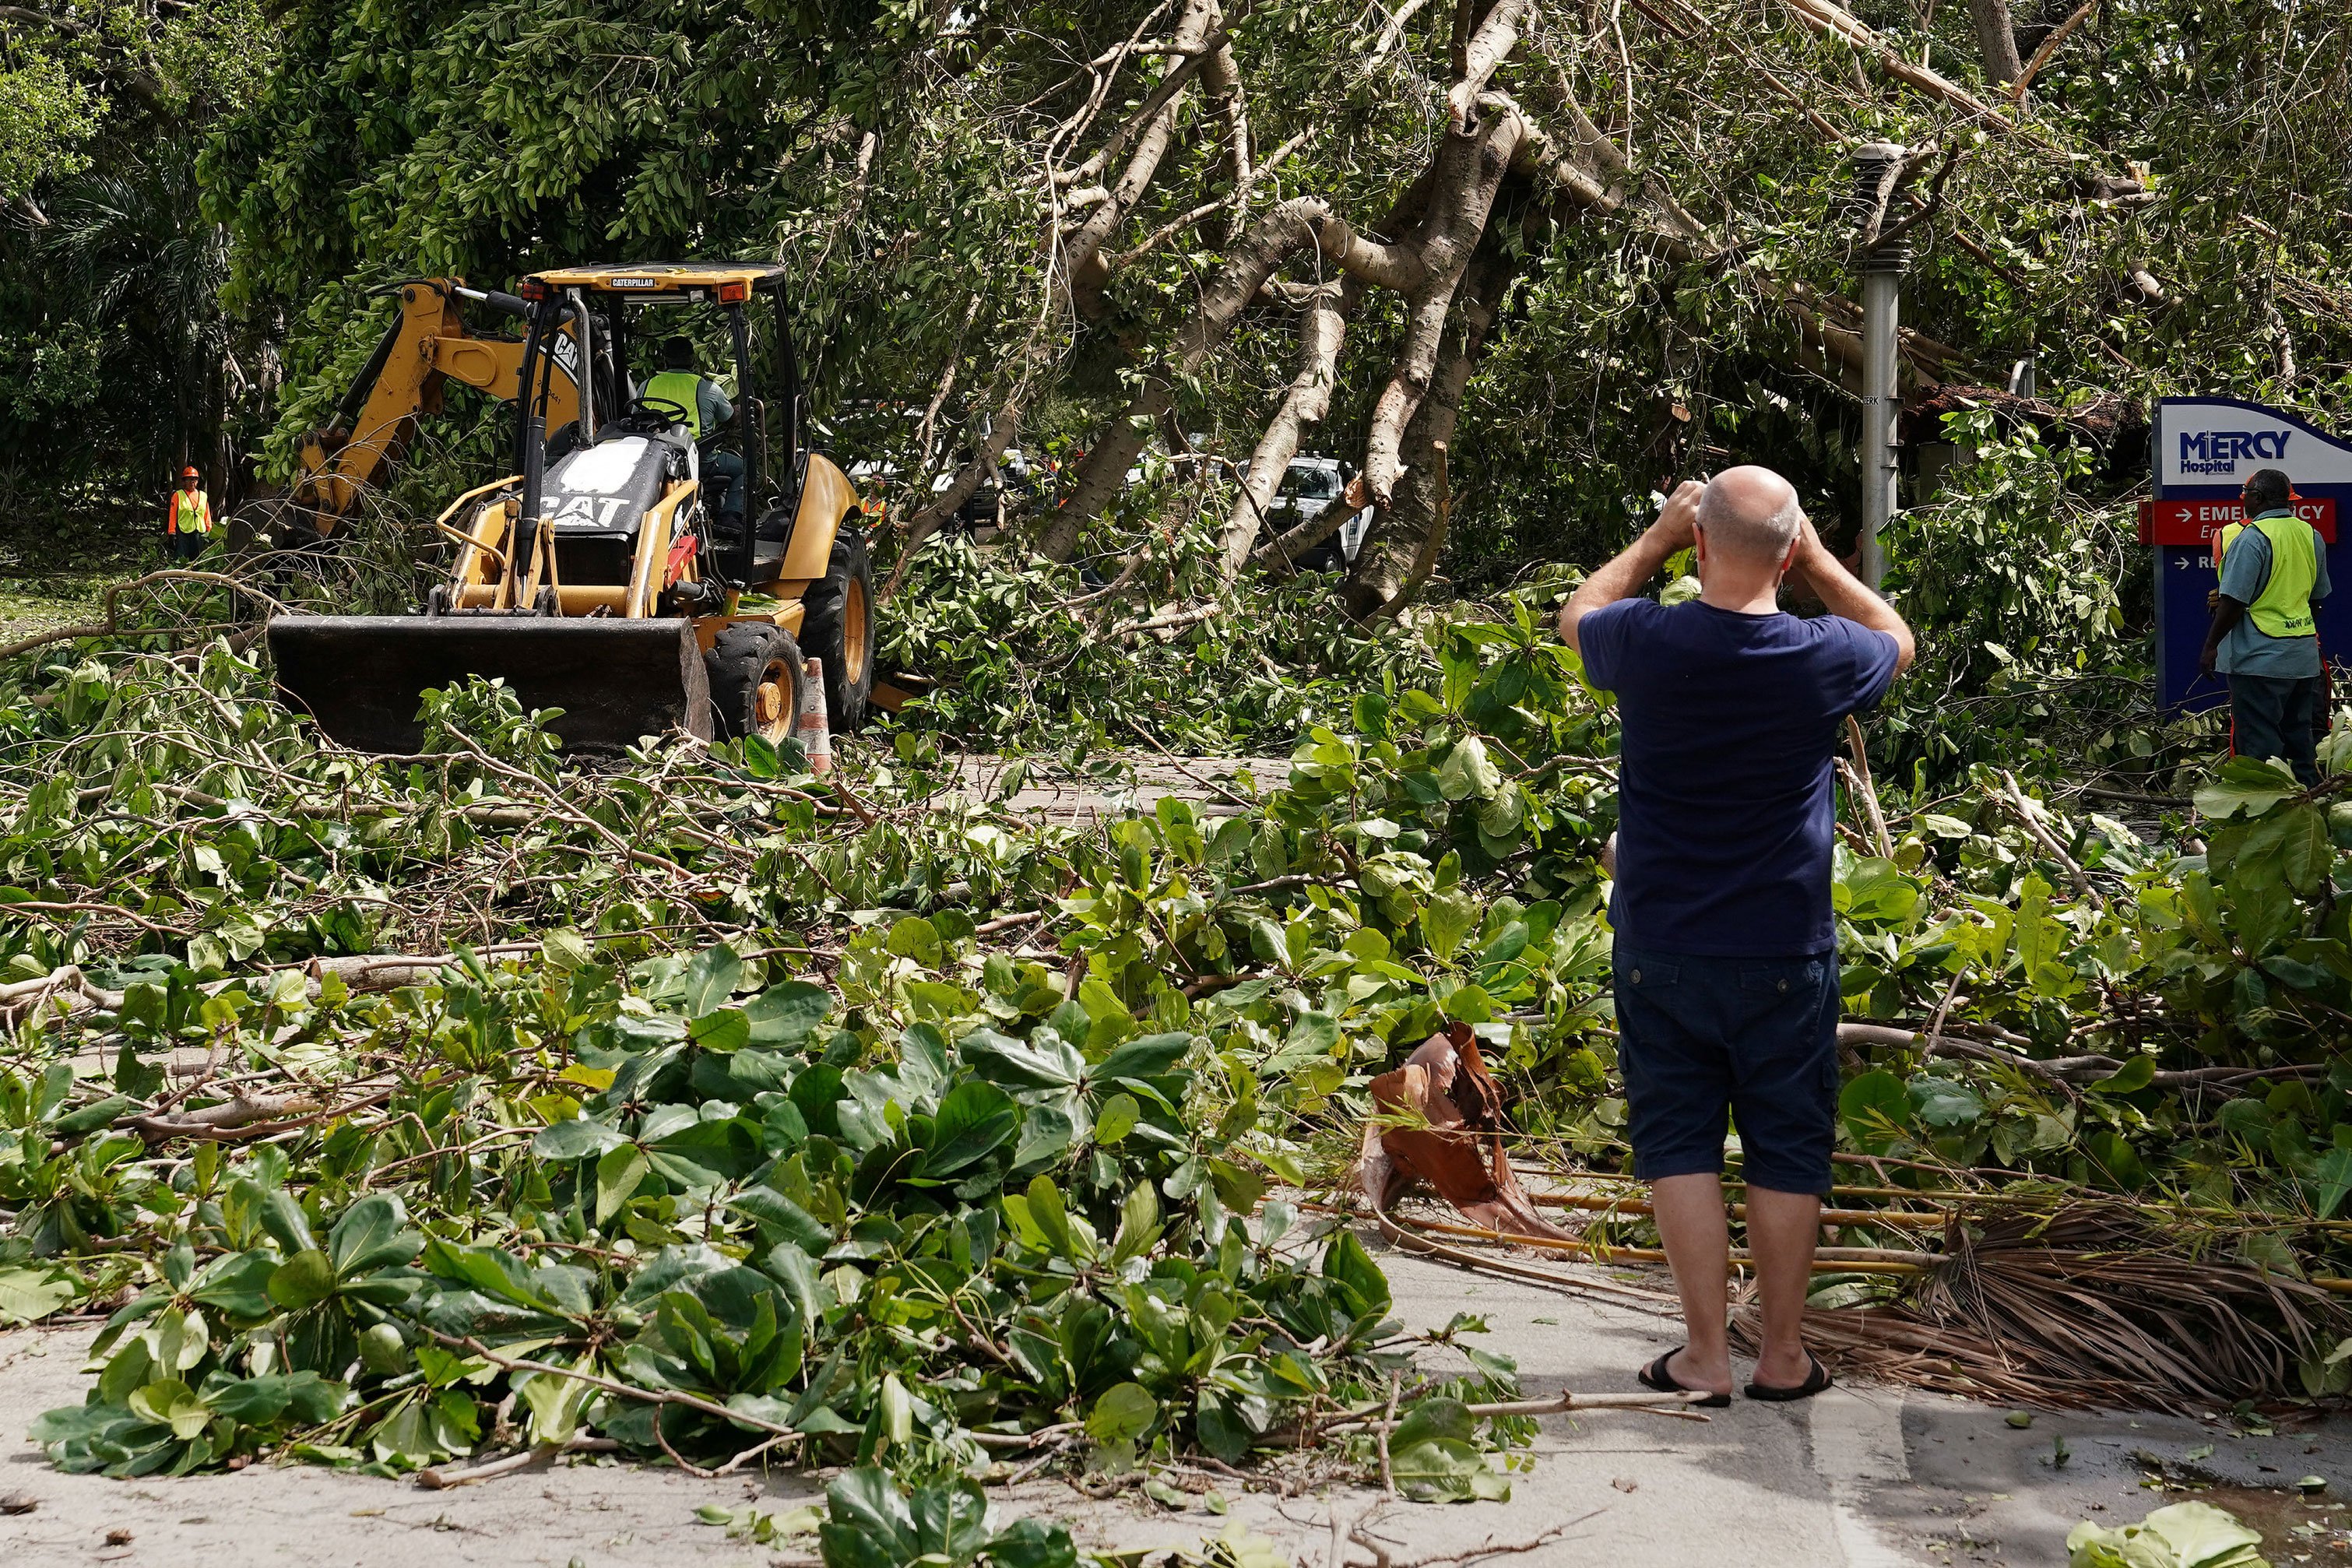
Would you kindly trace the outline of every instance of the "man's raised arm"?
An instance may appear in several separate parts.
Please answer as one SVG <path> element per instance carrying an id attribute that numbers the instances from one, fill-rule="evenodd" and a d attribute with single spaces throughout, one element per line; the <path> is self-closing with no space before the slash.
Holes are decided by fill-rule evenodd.
<path id="1" fill-rule="evenodd" d="M 1699 501 L 1706 487 L 1698 480 L 1683 481 L 1662 509 L 1659 518 L 1625 550 L 1589 575 L 1563 606 L 1558 621 L 1561 638 L 1581 653 L 1578 628 L 1585 615 L 1635 595 L 1673 554 L 1693 546 Z"/>
<path id="2" fill-rule="evenodd" d="M 1790 574 L 1801 577 L 1831 613 L 1895 637 L 1898 646 L 1897 674 L 1910 668 L 1916 655 L 1914 637 L 1906 623 L 1883 598 L 1851 574 L 1822 542 L 1810 519 L 1801 524 Z"/>

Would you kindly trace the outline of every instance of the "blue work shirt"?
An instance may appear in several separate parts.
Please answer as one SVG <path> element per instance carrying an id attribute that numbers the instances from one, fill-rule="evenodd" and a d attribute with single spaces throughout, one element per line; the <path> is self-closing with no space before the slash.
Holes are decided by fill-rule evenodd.
<path id="1" fill-rule="evenodd" d="M 1619 938 L 1650 950 L 1717 957 L 1801 957 L 1830 952 L 1836 942 L 1830 893 L 1835 805 L 1832 758 L 1845 715 L 1874 708 L 1893 681 L 1900 651 L 1895 637 L 1841 617 L 1738 614 L 1692 600 L 1670 607 L 1632 597 L 1587 615 L 1578 638 L 1589 681 L 1616 693 L 1622 725 L 1617 875 L 1610 918 Z"/>
<path id="2" fill-rule="evenodd" d="M 2226 633 L 2216 651 L 2217 673 L 2284 679 L 2316 678 L 2323 672 L 2316 636 L 2278 638 L 2262 632 L 2248 613 Z M 2220 582 L 2221 594 L 2249 606 L 2260 598 L 2269 581 L 2273 557 L 2271 541 L 2258 529 L 2247 525 L 2231 542 L 2224 555 Z M 2317 573 L 2309 599 L 2315 605 L 2332 593 L 2325 541 L 2316 542 Z M 2257 513 L 2257 519 L 2293 515 L 2288 508 Z"/>

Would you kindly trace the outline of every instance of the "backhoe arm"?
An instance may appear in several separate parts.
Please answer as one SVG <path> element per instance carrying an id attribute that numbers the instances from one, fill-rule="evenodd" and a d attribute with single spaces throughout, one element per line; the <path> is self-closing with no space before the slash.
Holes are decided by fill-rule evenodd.
<path id="1" fill-rule="evenodd" d="M 444 378 L 453 379 L 504 401 L 515 400 L 524 344 L 518 341 L 476 337 L 459 315 L 462 299 L 520 320 L 530 308 L 513 296 L 466 289 L 461 279 L 415 279 L 400 287 L 401 310 L 339 405 L 332 424 L 304 437 L 294 498 L 321 538 L 330 536 L 353 513 L 362 494 L 381 484 L 412 435 L 417 416 L 441 411 Z M 549 389 L 547 429 L 555 430 L 579 416 L 579 390 L 566 357 L 559 351 Z"/>

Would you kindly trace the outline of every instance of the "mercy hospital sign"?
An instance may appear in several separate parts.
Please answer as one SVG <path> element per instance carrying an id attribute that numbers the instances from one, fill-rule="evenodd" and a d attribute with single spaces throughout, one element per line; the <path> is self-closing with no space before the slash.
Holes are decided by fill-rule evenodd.
<path id="1" fill-rule="evenodd" d="M 2199 675 L 2198 663 L 2210 617 L 2204 598 L 2217 582 L 2210 542 L 2220 525 L 2242 519 L 2238 499 L 2245 480 L 2259 468 L 2284 469 L 2301 499 L 2296 510 L 2319 528 L 2327 543 L 2330 573 L 2337 592 L 2318 610 L 2318 628 L 2323 652 L 2333 664 L 2352 660 L 2352 559 L 2338 555 L 2338 502 L 2352 502 L 2352 445 L 2294 415 L 2228 396 L 2159 399 L 2150 432 L 2154 500 L 2141 504 L 2140 538 L 2156 548 L 2158 697 L 2165 706 L 2200 709 L 2216 705 L 2227 697 L 2220 682 Z"/>

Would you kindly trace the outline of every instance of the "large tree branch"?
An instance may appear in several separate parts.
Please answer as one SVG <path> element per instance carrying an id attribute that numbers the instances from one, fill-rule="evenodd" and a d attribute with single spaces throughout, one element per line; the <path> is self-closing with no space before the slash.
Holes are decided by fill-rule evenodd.
<path id="1" fill-rule="evenodd" d="M 1224 125 L 1228 165 L 1238 205 L 1255 179 L 1247 99 L 1243 79 L 1227 35 L 1222 32 L 1202 69 L 1208 98 Z"/>
<path id="2" fill-rule="evenodd" d="M 2011 132 L 2020 129 L 2017 122 L 1936 71 L 1908 60 L 1881 38 L 1875 31 L 1832 0 L 1782 0 L 1791 13 L 1814 30 L 1841 40 L 1872 58 L 1889 74 L 1988 126 L 1998 131 Z"/>
<path id="3" fill-rule="evenodd" d="M 1496 0 L 1465 40 L 1456 65 L 1457 80 L 1448 89 L 1447 102 L 1452 128 L 1458 132 L 1471 126 L 1480 98 L 1494 72 L 1517 42 L 1519 24 L 1529 7 L 1530 0 Z"/>
<path id="4" fill-rule="evenodd" d="M 1525 136 L 1527 123 L 1508 100 L 1496 96 L 1484 101 L 1490 116 L 1470 133 L 1449 133 L 1439 158 L 1426 216 L 1417 243 L 1425 273 L 1424 282 L 1411 294 L 1406 331 L 1389 376 L 1376 400 L 1367 430 L 1364 474 L 1367 491 L 1377 509 L 1390 506 L 1402 466 L 1400 452 L 1404 432 L 1426 396 L 1458 285 L 1486 230 L 1495 198 Z"/>
<path id="5" fill-rule="evenodd" d="M 1126 219 L 1149 188 L 1173 137 L 1181 108 L 1176 96 L 1212 56 L 1209 45 L 1222 46 L 1226 32 L 1219 26 L 1215 0 L 1196 0 L 1179 19 L 1175 47 L 1185 54 L 1168 72 L 1130 126 L 1148 113 L 1150 118 L 1134 136 L 1134 152 L 1105 198 L 1066 239 L 1061 262 L 1075 306 L 1087 317 L 1098 313 L 1101 289 L 1109 275 L 1099 256 L 1100 247 Z M 1116 135 L 1097 157 L 1115 156 Z"/>
<path id="6" fill-rule="evenodd" d="M 1518 268 L 1501 244 L 1482 245 L 1461 281 L 1456 310 L 1427 391 L 1403 437 L 1403 474 L 1390 505 L 1375 512 L 1374 525 L 1349 572 L 1344 596 L 1350 613 L 1360 617 L 1401 609 L 1432 574 L 1444 542 L 1441 530 L 1443 487 L 1437 450 L 1451 444 L 1465 389 Z"/>
<path id="7" fill-rule="evenodd" d="M 1261 435 L 1220 537 L 1219 582 L 1232 584 L 1246 563 L 1305 430 L 1326 418 L 1336 378 L 1338 356 L 1348 324 L 1362 297 L 1365 286 L 1352 276 L 1337 284 L 1324 284 L 1308 291 L 1300 321 L 1298 369 L 1282 404 Z M 1349 509 L 1335 498 L 1325 510 L 1344 519 Z"/>

